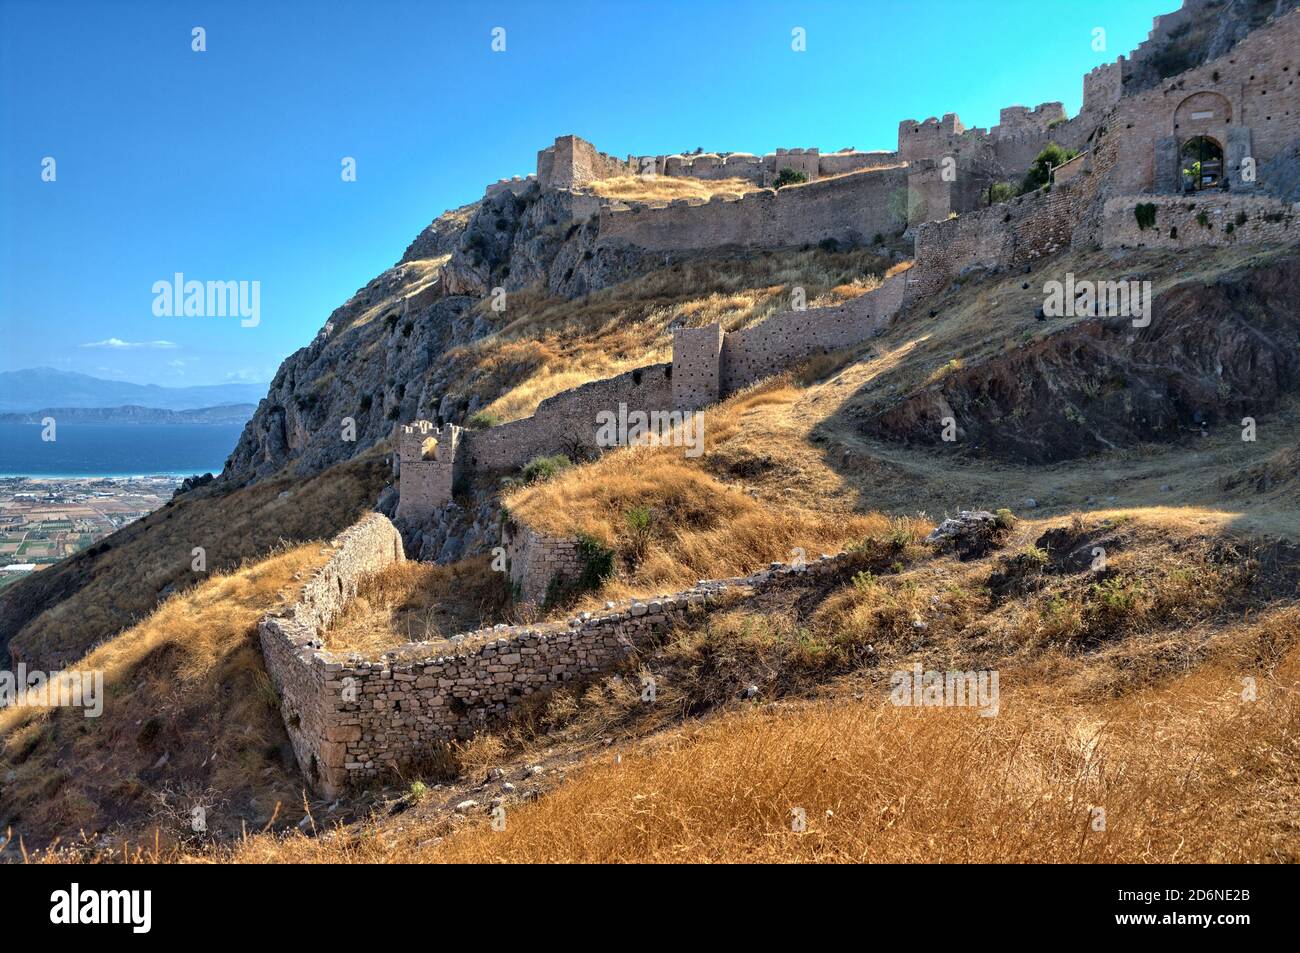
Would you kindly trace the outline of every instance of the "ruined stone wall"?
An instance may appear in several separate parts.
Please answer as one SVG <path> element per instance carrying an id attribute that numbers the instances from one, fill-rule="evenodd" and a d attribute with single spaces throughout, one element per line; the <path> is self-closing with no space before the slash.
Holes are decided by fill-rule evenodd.
<path id="1" fill-rule="evenodd" d="M 460 456 L 465 465 L 475 469 L 504 470 L 516 468 L 538 455 L 572 451 L 574 447 L 596 449 L 597 414 L 602 411 L 618 412 L 620 402 L 627 404 L 629 410 L 664 411 L 673 409 L 671 363 L 661 363 L 647 366 L 610 378 L 585 384 L 542 401 L 532 417 L 479 431 L 467 431 L 462 434 Z"/>
<path id="2" fill-rule="evenodd" d="M 532 188 L 537 182 L 537 178 L 535 174 L 530 174 L 525 177 L 517 176 L 507 179 L 502 179 L 495 183 L 489 184 L 485 192 L 485 197 L 492 197 L 506 193 L 518 196 Z"/>
<path id="3" fill-rule="evenodd" d="M 1096 178 L 1084 172 L 1066 182 L 946 221 L 921 224 L 916 231 L 916 262 L 911 275 L 914 293 L 931 294 L 970 266 L 994 268 L 1023 264 L 1074 246 L 1079 227 L 1096 195 Z"/>
<path id="4" fill-rule="evenodd" d="M 680 328 L 673 331 L 672 393 L 675 409 L 694 410 L 716 402 L 719 398 L 721 385 L 720 368 L 724 334 L 720 325 L 714 324 L 704 328 Z"/>
<path id="5" fill-rule="evenodd" d="M 543 188 L 573 189 L 593 181 L 637 172 L 636 164 L 599 151 L 589 142 L 577 136 L 570 135 L 557 137 L 553 145 L 538 152 L 537 178 Z"/>
<path id="6" fill-rule="evenodd" d="M 603 245 L 627 244 L 654 251 L 673 251 L 730 246 L 780 247 L 814 244 L 828 238 L 848 243 L 869 244 L 876 235 L 893 235 L 903 227 L 896 213 L 907 186 L 907 169 L 898 167 L 860 172 L 825 181 L 749 193 L 739 200 L 714 199 L 704 204 L 681 200 L 662 207 L 615 204 L 601 210 L 598 242 Z"/>
<path id="7" fill-rule="evenodd" d="M 1282 243 L 1300 240 L 1300 207 L 1270 197 L 1216 193 L 1203 193 L 1189 196 L 1122 196 L 1106 200 L 1103 217 L 1103 246 L 1108 247 L 1144 247 L 1177 248 L 1262 243 Z M 1134 209 L 1140 202 L 1156 205 L 1155 225 L 1144 230 L 1138 225 Z"/>
<path id="8" fill-rule="evenodd" d="M 400 535 L 390 521 L 379 513 L 371 513 L 336 537 L 327 547 L 331 557 L 309 580 L 293 604 L 260 620 L 258 633 L 267 673 L 278 695 L 281 713 L 298 763 L 309 782 L 325 790 L 335 790 L 344 780 L 345 745 L 355 732 L 337 718 L 335 692 L 337 665 L 321 653 L 320 633 L 330 626 L 348 601 L 355 597 L 359 580 L 404 559 Z"/>
<path id="9" fill-rule="evenodd" d="M 517 602 L 543 605 L 553 583 L 573 582 L 582 574 L 578 539 L 546 537 L 521 524 L 507 522 L 501 532 L 514 596 Z"/>
<path id="10" fill-rule="evenodd" d="M 725 395 L 763 378 L 787 369 L 794 363 L 817 354 L 828 353 L 858 344 L 881 332 L 904 302 L 907 284 L 905 274 L 887 278 L 880 287 L 836 307 L 787 312 L 775 315 L 756 325 L 724 335 L 721 354 L 721 391 Z"/>
<path id="11" fill-rule="evenodd" d="M 534 695 L 548 692 L 565 683 L 605 674 L 656 636 L 715 605 L 722 594 L 735 590 L 749 594 L 842 570 L 847 553 L 795 567 L 777 564 L 746 577 L 704 581 L 684 592 L 614 605 L 607 611 L 543 625 L 492 628 L 461 634 L 442 642 L 406 644 L 375 658 L 342 657 L 321 649 L 323 635 L 337 609 L 312 624 L 291 619 L 292 611 L 263 619 L 258 629 L 269 674 L 282 698 L 282 714 L 305 778 L 327 798 L 423 762 L 444 743 L 508 721 Z M 381 515 L 372 514 L 337 538 L 335 564 L 383 568 L 388 538 L 397 532 Z M 356 576 L 349 568 L 343 592 L 355 594 Z"/>

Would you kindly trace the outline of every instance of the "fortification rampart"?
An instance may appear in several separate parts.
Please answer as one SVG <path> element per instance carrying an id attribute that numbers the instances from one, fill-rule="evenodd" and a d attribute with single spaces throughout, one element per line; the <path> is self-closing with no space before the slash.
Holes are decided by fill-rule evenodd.
<path id="1" fill-rule="evenodd" d="M 463 433 L 460 455 L 469 467 L 478 470 L 505 470 L 515 468 L 541 454 L 597 449 L 598 412 L 617 411 L 620 403 L 626 404 L 630 410 L 665 411 L 673 409 L 672 364 L 662 363 L 647 366 L 610 378 L 585 384 L 542 401 L 532 417 L 477 431 L 467 431 Z"/>
<path id="2" fill-rule="evenodd" d="M 735 200 L 716 197 L 708 202 L 676 201 L 666 206 L 628 206 L 622 203 L 603 208 L 599 220 L 599 242 L 603 245 L 627 244 L 651 251 L 670 251 L 733 246 L 781 247 L 817 243 L 829 238 L 848 243 L 870 243 L 878 235 L 896 235 L 903 227 L 897 211 L 906 204 L 907 170 L 902 166 L 848 174 L 838 178 L 773 190 L 757 190 Z"/>
<path id="3" fill-rule="evenodd" d="M 906 272 L 886 279 L 880 287 L 836 307 L 787 312 L 772 316 L 760 323 L 725 335 L 721 347 L 720 390 L 724 396 L 766 377 L 776 374 L 809 357 L 854 346 L 880 333 L 902 306 L 907 292 Z"/>
<path id="4" fill-rule="evenodd" d="M 1122 196 L 1105 201 L 1102 230 L 1104 248 L 1129 247 L 1179 248 L 1241 244 L 1294 242 L 1300 238 L 1300 203 L 1293 204 L 1265 196 L 1202 193 L 1194 196 Z M 1138 223 L 1135 209 L 1140 203 L 1155 207 L 1154 225 L 1143 229 Z"/>
<path id="5" fill-rule="evenodd" d="M 749 594 L 842 570 L 847 554 L 827 556 L 799 568 L 778 564 L 746 577 L 703 581 L 688 590 L 654 599 L 623 602 L 597 615 L 586 613 L 562 622 L 531 626 L 499 627 L 460 634 L 436 643 L 409 643 L 377 657 L 339 656 L 322 648 L 324 631 L 355 590 L 361 573 L 378 571 L 400 556 L 400 541 L 394 557 L 395 528 L 379 514 L 371 514 L 333 541 L 331 563 L 310 582 L 331 593 L 341 579 L 340 598 L 329 597 L 330 611 L 318 614 L 315 604 L 294 617 L 298 606 L 262 620 L 258 629 L 268 671 L 281 699 L 281 711 L 305 779 L 326 798 L 421 764 L 446 743 L 511 719 L 526 700 L 566 683 L 604 674 L 672 627 L 712 608 L 724 592 L 739 591 Z"/>

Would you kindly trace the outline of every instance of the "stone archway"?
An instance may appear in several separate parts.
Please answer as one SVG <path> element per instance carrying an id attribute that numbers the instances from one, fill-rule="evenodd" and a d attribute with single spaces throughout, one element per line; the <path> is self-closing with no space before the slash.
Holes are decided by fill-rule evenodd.
<path id="1" fill-rule="evenodd" d="M 1197 135 L 1183 141 L 1180 147 L 1180 169 L 1185 191 L 1198 191 L 1223 188 L 1225 183 L 1224 144 L 1210 136 Z"/>

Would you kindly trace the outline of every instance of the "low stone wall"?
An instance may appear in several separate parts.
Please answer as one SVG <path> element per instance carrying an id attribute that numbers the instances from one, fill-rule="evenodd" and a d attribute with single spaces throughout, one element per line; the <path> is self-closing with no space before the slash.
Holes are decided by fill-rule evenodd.
<path id="1" fill-rule="evenodd" d="M 1121 196 L 1105 201 L 1101 237 L 1105 248 L 1132 247 L 1178 248 L 1258 243 L 1285 243 L 1300 239 L 1300 206 L 1265 196 L 1234 195 L 1230 193 L 1201 194 L 1185 196 Z M 1138 224 L 1134 209 L 1141 203 L 1151 203 L 1156 209 L 1154 225 L 1143 230 Z"/>
<path id="2" fill-rule="evenodd" d="M 539 605 L 544 603 L 553 580 L 575 580 L 581 572 L 578 541 L 574 539 L 546 537 L 521 524 L 507 523 L 503 528 L 502 537 L 512 586 L 517 601 Z"/>
<path id="3" fill-rule="evenodd" d="M 305 778 L 326 798 L 420 763 L 445 743 L 508 720 L 532 697 L 572 681 L 605 674 L 667 629 L 713 607 L 721 595 L 732 591 L 754 592 L 841 570 L 848 554 L 823 557 L 804 566 L 777 564 L 745 577 L 703 581 L 686 591 L 654 599 L 612 604 L 600 614 L 584 613 L 567 621 L 531 626 L 498 627 L 461 634 L 443 642 L 406 644 L 375 658 L 342 657 L 322 649 L 321 635 L 345 602 L 355 594 L 357 578 L 392 562 L 397 530 L 380 514 L 371 514 L 333 541 L 334 556 L 309 584 L 304 601 L 259 623 L 259 633 L 267 668 L 282 699 L 281 711 Z"/>
<path id="4" fill-rule="evenodd" d="M 312 576 L 293 605 L 260 620 L 258 633 L 268 675 L 279 696 L 281 713 L 296 757 L 305 777 L 325 790 L 340 782 L 344 751 L 341 746 L 349 732 L 340 730 L 327 698 L 328 668 L 316 664 L 321 645 L 319 634 L 331 624 L 348 601 L 355 596 L 360 579 L 404 559 L 401 536 L 384 515 L 372 512 L 335 538 L 326 549 L 332 554 L 326 564 Z"/>

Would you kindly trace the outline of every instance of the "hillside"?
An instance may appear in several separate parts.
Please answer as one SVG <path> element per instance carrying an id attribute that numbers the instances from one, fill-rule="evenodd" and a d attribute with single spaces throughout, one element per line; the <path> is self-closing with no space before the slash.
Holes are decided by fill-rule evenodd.
<path id="1" fill-rule="evenodd" d="M 227 404 L 225 405 L 184 410 L 167 410 L 158 408 L 128 405 L 115 407 L 50 407 L 26 413 L 0 414 L 0 422 L 40 424 L 45 417 L 53 417 L 61 423 L 101 423 L 206 424 L 243 423 L 252 416 L 256 406 L 249 404 Z"/>
<path id="2" fill-rule="evenodd" d="M 239 383 L 182 387 L 165 387 L 157 385 L 141 385 L 123 381 L 107 380 L 80 373 L 45 367 L 39 368 L 0 372 L 0 413 L 29 413 L 48 407 L 81 408 L 110 408 L 130 405 L 176 411 L 208 408 L 220 405 L 255 403 L 262 395 L 264 385 Z"/>

